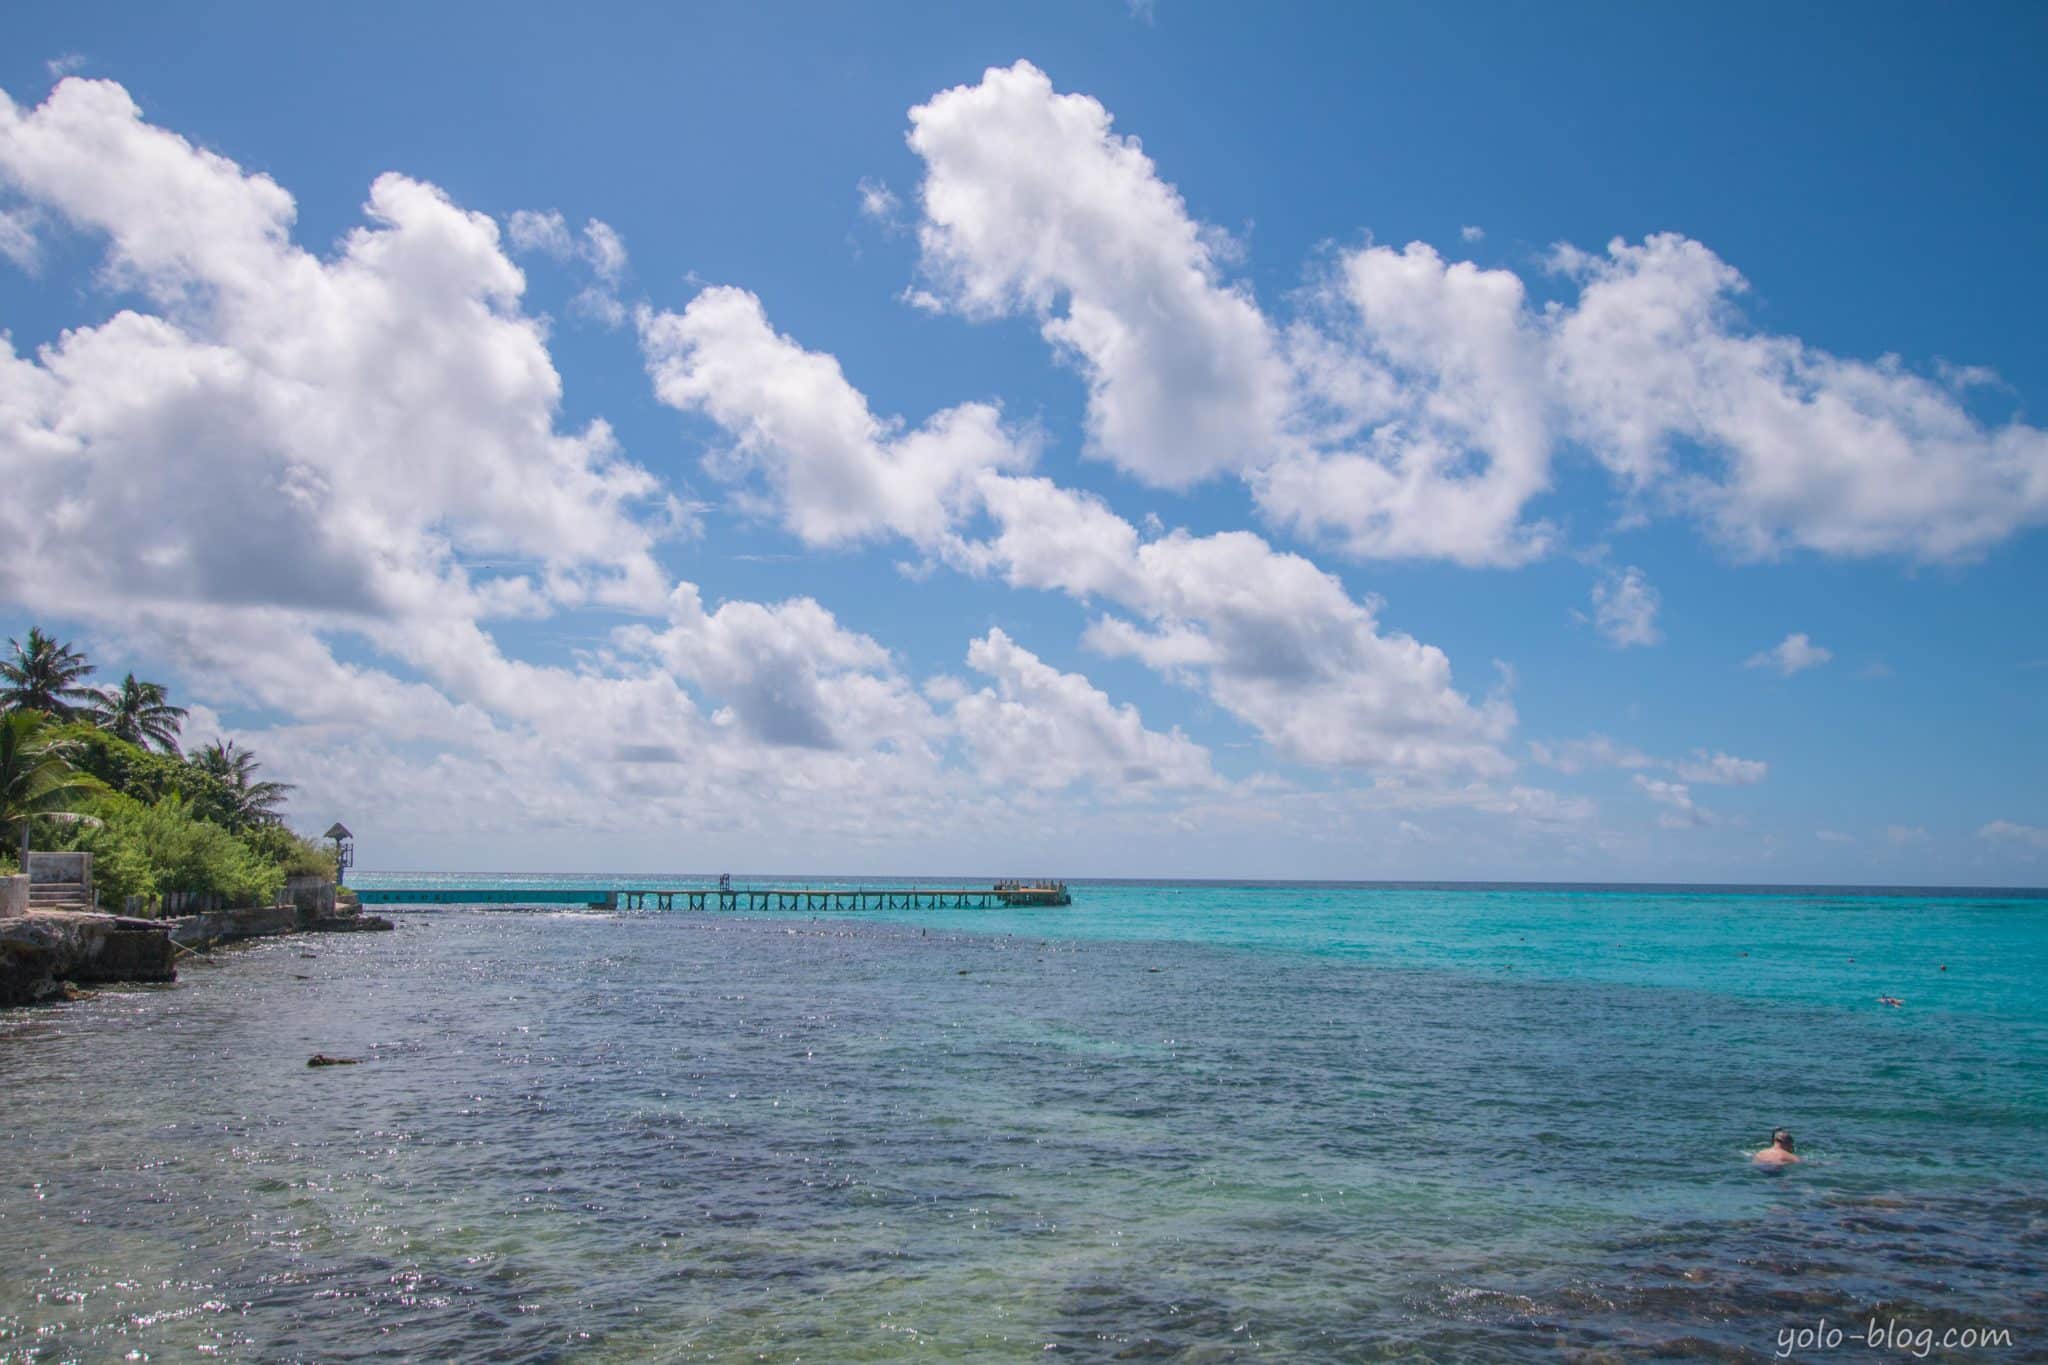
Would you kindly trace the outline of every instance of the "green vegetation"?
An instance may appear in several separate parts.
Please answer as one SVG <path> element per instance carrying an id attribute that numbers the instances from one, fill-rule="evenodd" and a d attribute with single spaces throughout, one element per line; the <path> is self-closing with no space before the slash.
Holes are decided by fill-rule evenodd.
<path id="1" fill-rule="evenodd" d="M 253 827 L 240 836 L 243 843 L 267 862 L 277 866 L 284 877 L 317 876 L 330 880 L 337 874 L 333 848 L 301 835 L 276 822 Z"/>
<path id="2" fill-rule="evenodd" d="M 0 712 L 36 711 L 61 721 L 73 719 L 83 702 L 88 705 L 101 695 L 83 681 L 96 671 L 81 654 L 31 626 L 24 643 L 10 638 L 11 658 L 0 663 Z"/>
<path id="3" fill-rule="evenodd" d="M 168 892 L 217 895 L 227 904 L 268 903 L 291 875 L 335 875 L 332 851 L 286 828 L 281 811 L 292 784 L 258 779 L 260 765 L 251 751 L 218 738 L 187 759 L 178 743 L 186 709 L 171 705 L 165 687 L 127 674 L 120 687 L 100 693 L 83 682 L 95 671 L 79 652 L 31 627 L 24 642 L 10 639 L 12 658 L 0 661 L 0 840 L 18 852 L 27 849 L 32 816 L 68 815 L 64 821 L 44 819 L 35 825 L 35 847 L 92 852 L 94 881 L 103 902 L 117 908 L 130 896 L 150 905 Z"/>
<path id="4" fill-rule="evenodd" d="M 109 794 L 93 804 L 94 823 L 80 822 L 60 837 L 66 847 L 94 853 L 94 879 L 106 901 L 135 896 L 151 901 L 167 890 L 218 895 L 228 904 L 261 904 L 272 900 L 285 881 L 285 868 L 218 824 L 197 818 L 177 795 L 146 805 L 129 797 Z"/>
<path id="5" fill-rule="evenodd" d="M 234 830 L 244 827 L 241 801 L 224 781 L 185 759 L 149 751 L 89 725 L 73 724 L 63 730 L 72 747 L 74 765 L 112 790 L 149 804 L 175 795 L 184 798 L 195 816 Z"/>
<path id="6" fill-rule="evenodd" d="M 218 779 L 232 795 L 236 820 L 244 825 L 252 826 L 279 820 L 278 810 L 292 788 L 290 784 L 256 780 L 255 775 L 260 766 L 248 750 L 238 748 L 233 741 L 216 740 L 199 752 L 193 764 L 197 769 Z"/>
<path id="7" fill-rule="evenodd" d="M 174 757 L 179 755 L 178 735 L 187 709 L 169 705 L 166 690 L 160 683 L 139 681 L 131 671 L 118 688 L 100 695 L 92 708 L 93 719 L 98 726 L 116 737 L 145 749 L 152 746 Z"/>
<path id="8" fill-rule="evenodd" d="M 0 830 L 12 836 L 17 854 L 28 851 L 30 821 L 33 816 L 72 811 L 97 793 L 99 785 L 72 765 L 73 750 L 60 728 L 37 710 L 14 710 L 0 717 Z"/>

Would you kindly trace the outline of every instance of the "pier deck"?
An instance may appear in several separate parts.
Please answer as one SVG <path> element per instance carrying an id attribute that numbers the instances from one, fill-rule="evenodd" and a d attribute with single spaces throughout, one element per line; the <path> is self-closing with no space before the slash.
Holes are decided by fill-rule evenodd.
<path id="1" fill-rule="evenodd" d="M 627 889 L 533 888 L 368 888 L 354 891 L 363 905 L 572 905 L 604 908 L 709 911 L 850 911 L 880 909 L 980 909 L 1067 906 L 1073 901 L 1064 882 L 1005 883 L 988 886 L 724 887 Z"/>

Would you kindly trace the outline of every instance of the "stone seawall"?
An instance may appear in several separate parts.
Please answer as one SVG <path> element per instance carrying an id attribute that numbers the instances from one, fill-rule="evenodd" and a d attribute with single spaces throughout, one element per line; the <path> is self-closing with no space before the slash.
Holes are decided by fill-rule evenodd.
<path id="1" fill-rule="evenodd" d="M 391 930 L 392 922 L 379 916 L 321 911 L 317 901 L 310 907 L 292 904 L 215 911 L 167 919 L 149 919 L 84 912 L 40 911 L 0 920 L 0 1008 L 65 998 L 66 983 L 165 982 L 176 980 L 175 961 L 181 952 L 200 951 L 243 940 L 291 934 Z"/>
<path id="2" fill-rule="evenodd" d="M 0 1006 L 34 1003 L 65 996 L 65 983 L 166 982 L 174 980 L 176 950 L 166 924 L 158 921 L 81 912 L 40 912 L 0 921 Z"/>
<path id="3" fill-rule="evenodd" d="M 304 932 L 338 932 L 392 930 L 392 921 L 376 916 L 334 913 L 331 907 L 325 912 L 298 903 L 271 906 L 214 911 L 164 920 L 173 941 L 184 947 L 196 949 L 248 939 Z"/>
<path id="4" fill-rule="evenodd" d="M 162 920 L 174 942 L 188 948 L 202 948 L 208 945 L 290 933 L 299 929 L 299 916 L 295 906 L 283 905 L 212 911 Z"/>

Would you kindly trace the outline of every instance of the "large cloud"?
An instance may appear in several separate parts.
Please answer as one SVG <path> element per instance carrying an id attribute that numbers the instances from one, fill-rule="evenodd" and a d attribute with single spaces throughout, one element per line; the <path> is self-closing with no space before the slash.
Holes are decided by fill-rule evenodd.
<path id="1" fill-rule="evenodd" d="M 931 737 L 934 727 L 923 704 L 896 674 L 887 651 L 872 638 L 848 631 L 817 601 L 803 597 L 775 605 L 731 601 L 707 613 L 695 585 L 682 584 L 671 597 L 668 627 L 658 632 L 636 626 L 620 631 L 621 644 L 657 657 L 675 674 L 702 683 L 727 702 L 714 721 L 734 725 L 763 744 L 829 750 L 868 746 L 881 738 Z"/>
<path id="2" fill-rule="evenodd" d="M 1553 538 L 1550 527 L 1524 522 L 1524 509 L 1550 482 L 1551 417 L 1545 391 L 1542 335 L 1529 316 L 1523 283 L 1510 272 L 1447 263 L 1419 242 L 1400 252 L 1374 246 L 1348 255 L 1327 288 L 1331 319 L 1326 332 L 1297 327 L 1294 344 L 1304 372 L 1303 390 L 1318 406 L 1322 440 L 1266 464 L 1252 479 L 1261 506 L 1280 521 L 1312 533 L 1330 533 L 1350 552 L 1375 557 L 1440 557 L 1472 565 L 1520 563 L 1546 552 Z"/>
<path id="3" fill-rule="evenodd" d="M 1339 581 L 1300 556 L 1279 553 L 1251 532 L 1196 537 L 1179 531 L 1143 546 L 1136 557 L 1139 592 L 1128 603 L 1148 619 L 1142 628 L 1118 617 L 1105 617 L 1090 630 L 1091 642 L 1108 653 L 1130 653 L 1168 673 L 1204 672 L 1214 701 L 1253 726 L 1280 753 L 1296 762 L 1433 774 L 1470 770 L 1498 775 L 1513 767 L 1497 747 L 1512 728 L 1515 713 L 1503 697 L 1476 706 L 1454 687 L 1449 660 L 1441 650 L 1402 634 L 1382 634 L 1372 608 L 1351 599 Z"/>
<path id="4" fill-rule="evenodd" d="M 289 242 L 294 203 L 283 189 L 144 121 L 124 90 L 112 83 L 68 79 L 29 114 L 0 97 L 0 176 L 16 191 L 108 242 L 107 275 L 157 306 L 70 331 L 31 360 L 0 349 L 0 439 L 7 441 L 12 488 L 0 512 L 0 585 L 10 596 L 54 604 L 111 598 L 255 603 L 373 614 L 410 611 L 458 597 L 485 611 L 531 610 L 543 599 L 656 603 L 664 588 L 637 505 L 655 497 L 654 479 L 621 457 L 602 422 L 566 434 L 555 427 L 561 387 L 538 326 L 518 312 L 523 278 L 503 255 L 491 220 L 459 209 L 435 188 L 391 174 L 372 185 L 365 226 L 350 234 L 333 260 L 320 260 Z M 478 584 L 462 562 L 471 556 L 531 561 L 531 572 Z"/>
<path id="5" fill-rule="evenodd" d="M 807 539 L 824 542 L 892 530 L 969 572 L 997 574 L 1014 586 L 1060 591 L 1135 614 L 1106 616 L 1089 630 L 1088 641 L 1104 653 L 1133 655 L 1169 676 L 1190 680 L 1292 762 L 1412 773 L 1505 772 L 1513 766 L 1498 747 L 1513 725 L 1513 710 L 1503 698 L 1475 704 L 1455 688 L 1444 653 L 1404 635 L 1381 633 L 1373 608 L 1353 600 L 1336 577 L 1248 532 L 1167 536 L 1145 543 L 1134 526 L 1097 499 L 1042 478 L 1003 472 L 1019 461 L 1014 446 L 996 436 L 992 412 L 968 423 L 970 440 L 955 435 L 971 406 L 947 410 L 910 436 L 890 438 L 903 424 L 878 419 L 835 361 L 774 332 L 751 294 L 714 287 L 681 313 L 643 315 L 642 336 L 659 397 L 677 408 L 706 413 L 726 428 L 765 478 L 786 522 Z M 935 452 L 912 462 L 904 449 L 923 438 Z"/>
<path id="6" fill-rule="evenodd" d="M 1702 516 L 1715 534 L 1744 556 L 1767 557 L 1794 546 L 1843 556 L 1894 553 L 1932 560 L 1968 557 L 2021 528 L 2048 520 L 2048 433 L 2016 423 L 1989 428 L 1970 414 L 1953 391 L 1906 371 L 1895 358 L 1872 364 L 1840 358 L 1790 337 L 1750 331 L 1732 305 L 1747 284 L 1703 244 L 1663 233 L 1634 246 L 1617 239 L 1601 257 L 1566 252 L 1561 261 L 1583 284 L 1579 302 L 1553 323 L 1552 360 L 1560 402 L 1585 446 L 1631 487 L 1656 489 Z"/>
<path id="7" fill-rule="evenodd" d="M 993 405 L 972 402 L 946 410 L 914 432 L 875 418 L 832 356 L 806 350 L 770 327 L 758 298 L 742 289 L 704 289 L 680 314 L 645 310 L 639 314 L 642 346 L 658 398 L 677 409 L 700 410 L 730 432 L 734 441 L 728 473 L 759 470 L 790 530 L 811 544 L 833 544 L 891 532 L 925 544 L 940 536 L 957 516 L 967 484 L 979 470 L 1028 464 L 1031 448 L 1005 432 Z"/>
<path id="8" fill-rule="evenodd" d="M 1226 273 L 1225 238 L 1193 219 L 1181 197 L 1093 98 L 1057 92 L 1042 71 L 1018 62 L 912 109 L 910 145 L 925 161 L 922 300 L 975 317 L 1021 312 L 1042 318 L 1046 338 L 1088 376 L 1090 448 L 1147 482 L 1177 487 L 1218 472 L 1242 473 L 1273 522 L 1367 557 L 1440 558 L 1471 565 L 1514 565 L 1549 551 L 1559 534 L 1532 506 L 1552 487 L 1559 453 L 1582 450 L 1612 477 L 1626 516 L 1663 511 L 1693 516 L 1735 556 L 1760 559 L 1798 548 L 1831 555 L 1963 560 L 2048 517 L 2048 432 L 2019 422 L 1986 423 L 1954 388 L 1914 374 L 1895 358 L 1860 362 L 1750 327 L 1734 305 L 1747 284 L 1705 245 L 1668 232 L 1592 254 L 1560 247 L 1552 262 L 1577 295 L 1537 308 L 1516 273 L 1446 259 L 1423 243 L 1342 250 L 1310 286 L 1302 317 L 1279 329 Z"/>
<path id="9" fill-rule="evenodd" d="M 1223 282 L 1218 259 L 1222 236 L 1199 227 L 1135 141 L 1112 133 L 1110 113 L 1088 96 L 1056 93 L 1041 70 L 1021 62 L 988 72 L 979 84 L 946 90 L 911 111 L 910 145 L 926 162 L 920 234 L 930 299 L 975 318 L 1024 312 L 1040 318 L 1047 341 L 1081 368 L 1089 383 L 1088 426 L 1091 451 L 1154 483 L 1176 487 L 1267 459 L 1288 406 L 1289 378 L 1265 319 L 1247 291 Z"/>
<path id="10" fill-rule="evenodd" d="M 1734 305 L 1747 283 L 1702 243 L 1662 233 L 1635 245 L 1616 239 L 1601 256 L 1560 248 L 1553 262 L 1579 288 L 1577 298 L 1536 310 L 1515 274 L 1442 259 L 1427 245 L 1353 250 L 1320 294 L 1335 319 L 1320 334 L 1304 387 L 1367 434 L 1283 456 L 1254 478 L 1261 505 L 1291 526 L 1334 534 L 1347 549 L 1366 555 L 1431 555 L 1468 563 L 1516 563 L 1548 548 L 1551 528 L 1527 515 L 1562 449 L 1581 448 L 1610 473 L 1627 509 L 1689 514 L 1738 558 L 1769 558 L 1795 548 L 1842 556 L 1892 554 L 1928 561 L 1969 558 L 2019 530 L 2048 521 L 2048 433 L 2016 422 L 1991 427 L 1972 415 L 1956 391 L 1910 372 L 1894 357 L 1874 364 L 1837 357 L 1792 337 L 1753 331 Z"/>
<path id="11" fill-rule="evenodd" d="M 1221 785 L 1210 770 L 1208 752 L 1177 730 L 1164 734 L 1146 728 L 1135 706 L 1117 705 L 1082 675 L 1060 672 L 995 628 L 969 646 L 968 667 L 992 679 L 993 686 L 959 696 L 950 709 L 977 771 L 992 781 L 1040 789 L 1061 789 L 1089 779 L 1128 792 L 1165 786 L 1196 787 Z"/>
<path id="12" fill-rule="evenodd" d="M 989 742 L 987 717 L 932 704 L 879 642 L 846 629 L 816 600 L 705 603 L 696 585 L 674 582 L 653 556 L 677 509 L 653 475 L 621 455 L 604 423 L 560 429 L 561 380 L 495 225 L 430 185 L 389 174 L 375 180 L 360 226 L 324 258 L 293 244 L 294 203 L 285 189 L 146 121 L 117 84 L 68 80 L 29 112 L 0 96 L 0 182 L 20 200 L 8 223 L 96 236 L 107 244 L 102 279 L 126 305 L 26 356 L 0 346 L 0 600 L 89 625 L 102 644 L 185 671 L 206 700 L 266 718 L 250 738 L 314 811 L 373 800 L 385 836 L 563 828 L 598 837 L 629 807 L 637 825 L 801 828 L 892 839 L 977 819 L 993 799 L 965 759 Z M 986 406 L 968 405 L 918 434 L 860 428 L 875 460 L 871 485 L 825 484 L 825 465 L 790 472 L 789 496 L 823 496 L 804 528 L 828 540 L 871 525 L 915 538 L 939 535 L 963 480 L 1026 458 Z M 1185 741 L 1145 730 L 1126 707 L 1108 716 L 1125 747 L 1069 753 L 1061 772 L 1113 794 L 1120 775 L 1149 763 L 1151 791 L 1212 781 Z M 800 377 L 809 360 L 748 321 L 748 299 L 718 297 L 668 333 L 679 366 L 699 325 Z M 511 656 L 487 622 L 585 611 L 585 648 L 560 663 Z M 1062 674 L 1054 687 L 1012 685 L 1004 721 L 1016 733 L 1063 725 L 1085 682 Z M 607 289 L 626 273 L 617 235 L 593 223 L 574 247 Z M 553 252 L 557 218 L 522 217 L 521 240 Z M 760 441 L 789 449 L 805 427 L 774 427 Z M 654 619 L 618 627 L 615 609 Z M 33 241 L 8 253 L 33 262 Z"/>

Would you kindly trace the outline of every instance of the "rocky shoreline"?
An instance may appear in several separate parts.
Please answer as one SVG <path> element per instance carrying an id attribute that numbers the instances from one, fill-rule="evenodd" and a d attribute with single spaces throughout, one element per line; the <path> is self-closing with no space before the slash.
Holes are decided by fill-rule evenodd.
<path id="1" fill-rule="evenodd" d="M 214 911 L 169 919 L 153 919 L 79 911 L 39 911 L 0 919 L 0 1007 L 55 1002 L 70 998 L 78 986 L 125 982 L 156 983 L 176 980 L 176 959 L 182 953 L 255 938 L 304 933 L 389 931 L 394 924 L 383 917 L 327 908 L 285 905 Z"/>

